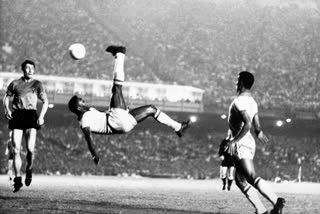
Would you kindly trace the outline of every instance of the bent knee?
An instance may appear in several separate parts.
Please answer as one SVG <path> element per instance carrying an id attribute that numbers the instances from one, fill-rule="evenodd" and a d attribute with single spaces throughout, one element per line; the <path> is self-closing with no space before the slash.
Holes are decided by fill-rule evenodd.
<path id="1" fill-rule="evenodd" d="M 153 115 L 156 116 L 156 115 L 159 110 L 152 104 L 151 104 L 147 106 L 146 111 L 147 111 L 149 115 Z"/>
<path id="2" fill-rule="evenodd" d="M 20 148 L 14 147 L 13 150 L 12 150 L 15 155 L 19 155 L 21 150 Z"/>

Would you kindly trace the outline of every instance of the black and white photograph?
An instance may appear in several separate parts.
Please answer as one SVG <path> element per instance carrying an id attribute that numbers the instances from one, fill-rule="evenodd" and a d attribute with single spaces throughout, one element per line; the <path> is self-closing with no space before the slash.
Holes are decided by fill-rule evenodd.
<path id="1" fill-rule="evenodd" d="M 2 104 L 0 108 L 0 214 L 219 214 L 320 214 L 320 0 L 52 0 L 0 0 L 0 95 Z"/>

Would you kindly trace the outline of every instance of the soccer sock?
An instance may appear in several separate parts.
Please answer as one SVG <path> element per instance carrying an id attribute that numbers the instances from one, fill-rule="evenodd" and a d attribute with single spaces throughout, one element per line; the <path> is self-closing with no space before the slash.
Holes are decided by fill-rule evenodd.
<path id="1" fill-rule="evenodd" d="M 255 188 L 267 199 L 274 205 L 276 204 L 278 196 L 277 198 L 277 196 L 274 192 L 269 186 L 262 178 L 259 177 L 255 179 L 254 184 Z"/>
<path id="2" fill-rule="evenodd" d="M 166 114 L 162 112 L 158 109 L 156 113 L 155 114 L 154 118 L 160 123 L 168 126 L 172 128 L 176 131 L 179 131 L 181 127 L 181 123 L 177 122 L 171 118 Z"/>
<path id="3" fill-rule="evenodd" d="M 20 172 L 22 164 L 21 158 L 19 152 L 18 154 L 16 153 L 14 157 L 13 163 L 14 167 L 15 177 L 17 177 L 21 176 L 21 170 Z"/>
<path id="4" fill-rule="evenodd" d="M 228 186 L 231 187 L 233 180 L 232 179 L 228 179 Z"/>
<path id="5" fill-rule="evenodd" d="M 255 190 L 251 185 L 247 184 L 243 191 L 243 192 L 252 205 L 256 208 L 257 213 L 260 214 L 266 212 L 267 210 L 263 204 L 258 196 L 257 192 Z"/>
<path id="6" fill-rule="evenodd" d="M 8 175 L 11 179 L 12 178 L 13 172 L 13 160 L 10 159 L 8 162 Z"/>
<path id="7" fill-rule="evenodd" d="M 226 178 L 222 178 L 223 186 L 227 185 L 226 184 Z"/>
<path id="8" fill-rule="evenodd" d="M 124 62 L 125 54 L 119 52 L 119 53 L 116 54 L 114 68 L 113 74 L 113 78 L 114 84 L 122 85 L 124 81 L 125 77 L 124 70 Z"/>

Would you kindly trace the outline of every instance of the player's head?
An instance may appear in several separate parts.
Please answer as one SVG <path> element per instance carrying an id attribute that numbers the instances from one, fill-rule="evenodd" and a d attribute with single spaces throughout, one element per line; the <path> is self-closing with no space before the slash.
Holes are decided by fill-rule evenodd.
<path id="1" fill-rule="evenodd" d="M 21 65 L 21 68 L 24 74 L 24 76 L 26 79 L 30 79 L 31 78 L 35 71 L 35 63 L 33 61 L 29 60 L 25 60 Z"/>
<path id="2" fill-rule="evenodd" d="M 76 95 L 74 95 L 69 101 L 68 106 L 70 111 L 78 115 L 90 109 L 89 108 L 88 106 L 82 98 Z"/>
<path id="3" fill-rule="evenodd" d="M 243 71 L 239 73 L 237 84 L 237 91 L 239 92 L 242 88 L 250 90 L 254 83 L 254 78 L 253 74 L 247 71 Z"/>

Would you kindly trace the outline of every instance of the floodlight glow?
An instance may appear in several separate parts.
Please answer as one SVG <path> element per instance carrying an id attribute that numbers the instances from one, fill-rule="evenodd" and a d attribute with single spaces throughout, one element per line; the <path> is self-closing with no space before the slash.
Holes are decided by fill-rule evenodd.
<path id="1" fill-rule="evenodd" d="M 54 104 L 49 104 L 48 106 L 49 108 L 53 108 L 54 106 Z"/>
<path id="2" fill-rule="evenodd" d="M 226 119 L 227 117 L 224 113 L 222 116 L 221 114 L 221 119 Z"/>
<path id="3" fill-rule="evenodd" d="M 193 123 L 197 121 L 197 117 L 195 116 L 190 116 L 190 121 Z"/>
<path id="4" fill-rule="evenodd" d="M 282 120 L 278 120 L 277 122 L 276 120 L 276 125 L 279 127 L 283 126 L 283 121 Z"/>
<path id="5" fill-rule="evenodd" d="M 289 123 L 293 120 L 291 118 L 287 118 L 286 121 L 288 123 Z"/>

